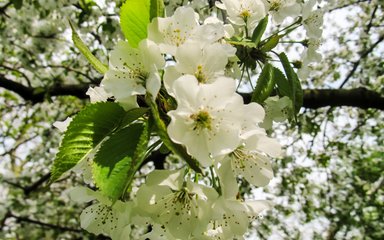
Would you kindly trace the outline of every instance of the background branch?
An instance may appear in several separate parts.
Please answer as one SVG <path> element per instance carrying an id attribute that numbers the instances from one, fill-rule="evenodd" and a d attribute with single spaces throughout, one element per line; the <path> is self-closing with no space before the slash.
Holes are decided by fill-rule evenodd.
<path id="1" fill-rule="evenodd" d="M 308 89 L 304 90 L 304 99 L 303 106 L 304 108 L 315 109 L 323 107 L 336 107 L 345 106 L 356 107 L 364 109 L 372 108 L 384 110 L 384 96 L 382 96 L 377 92 L 361 87 L 360 88 L 348 89 Z M 27 101 L 31 101 L 33 104 L 43 102 L 47 97 L 71 95 L 83 99 L 85 99 L 89 97 L 85 94 L 89 87 L 89 84 L 65 85 L 57 85 L 47 88 L 49 89 L 39 88 L 31 88 L 17 82 L 7 79 L 2 75 L 0 75 L 0 87 L 14 92 Z M 245 103 L 249 103 L 251 98 L 251 93 L 239 93 L 243 96 Z"/>
<path id="2" fill-rule="evenodd" d="M 83 230 L 62 226 L 57 225 L 43 222 L 36 220 L 31 219 L 27 217 L 19 216 L 17 216 L 10 212 L 9 211 L 7 215 L 9 219 L 10 218 L 15 218 L 17 222 L 22 222 L 29 223 L 41 226 L 42 227 L 60 230 L 60 231 L 64 231 L 79 232 L 77 233 L 83 232 Z"/>

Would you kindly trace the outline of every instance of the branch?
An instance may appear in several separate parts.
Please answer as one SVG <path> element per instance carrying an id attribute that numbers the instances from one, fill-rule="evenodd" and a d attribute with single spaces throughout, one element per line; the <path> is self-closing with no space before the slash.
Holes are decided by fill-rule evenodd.
<path id="1" fill-rule="evenodd" d="M 384 110 L 384 97 L 377 92 L 361 87 L 360 88 L 350 89 L 309 89 L 303 90 L 303 108 L 316 109 L 323 107 L 336 107 L 345 106 L 356 107 L 364 109 L 373 108 L 377 109 Z M 251 98 L 251 93 L 241 93 L 245 102 L 245 103 L 249 103 Z"/>
<path id="2" fill-rule="evenodd" d="M 44 175 L 39 179 L 35 182 L 28 186 L 24 187 L 24 194 L 28 196 L 29 194 L 39 188 L 39 187 L 50 179 L 51 174 L 50 172 Z"/>
<path id="3" fill-rule="evenodd" d="M 2 181 L 16 188 L 18 188 L 22 190 L 25 196 L 28 196 L 31 192 L 35 191 L 42 185 L 50 179 L 51 173 L 48 173 L 44 175 L 39 179 L 35 182 L 34 181 L 31 185 L 25 186 L 23 186 L 17 183 L 4 179 Z"/>
<path id="4" fill-rule="evenodd" d="M 20 83 L 10 80 L 6 78 L 0 74 L 0 86 L 8 90 L 12 91 L 16 93 L 25 100 L 30 101 L 34 104 L 37 103 L 42 102 L 49 96 L 63 96 L 68 95 L 77 97 L 83 99 L 87 98 L 86 92 L 89 86 L 88 84 L 59 85 L 55 85 L 46 89 L 42 87 L 38 88 L 27 87 Z"/>
<path id="5" fill-rule="evenodd" d="M 372 108 L 384 110 L 384 96 L 382 96 L 377 92 L 361 87 L 360 88 L 350 89 L 310 89 L 304 90 L 304 100 L 303 107 L 306 108 L 315 109 L 323 107 L 336 107 L 345 106 L 356 107 L 364 109 Z M 33 104 L 43 102 L 47 96 L 60 96 L 69 95 L 84 99 L 89 97 L 85 94 L 89 86 L 88 84 L 66 85 L 56 85 L 50 88 L 44 90 L 43 88 L 30 88 L 16 82 L 7 79 L 2 75 L 0 75 L 0 86 L 17 94 L 27 101 L 31 101 Z M 239 93 L 243 96 L 245 103 L 249 103 L 251 98 L 251 93 Z"/>
<path id="6" fill-rule="evenodd" d="M 7 8 L 14 3 L 11 2 L 13 1 L 10 1 L 4 5 L 0 7 L 0 14 L 4 14 L 5 16 L 9 18 L 9 17 L 6 13 Z"/>
<path id="7" fill-rule="evenodd" d="M 7 214 L 8 218 L 14 218 L 18 221 L 16 222 L 24 222 L 33 224 L 48 228 L 55 229 L 62 231 L 66 231 L 77 232 L 79 233 L 84 232 L 80 229 L 78 229 L 62 226 L 56 225 L 48 223 L 46 223 L 31 219 L 26 217 L 18 216 L 14 215 L 14 214 L 10 212 Z"/>
<path id="8" fill-rule="evenodd" d="M 355 61 L 351 70 L 343 81 L 339 88 L 341 88 L 348 82 L 355 72 L 363 59 L 370 53 L 373 51 L 376 46 L 384 40 L 384 34 L 379 37 L 379 38 L 372 46 L 361 53 L 359 60 Z"/>
<path id="9" fill-rule="evenodd" d="M 361 87 L 360 88 L 350 89 L 322 89 L 304 90 L 304 100 L 303 107 L 315 109 L 328 106 L 333 107 L 345 106 L 356 107 L 364 109 L 373 108 L 377 109 L 384 110 L 384 96 L 382 96 L 377 92 Z"/>

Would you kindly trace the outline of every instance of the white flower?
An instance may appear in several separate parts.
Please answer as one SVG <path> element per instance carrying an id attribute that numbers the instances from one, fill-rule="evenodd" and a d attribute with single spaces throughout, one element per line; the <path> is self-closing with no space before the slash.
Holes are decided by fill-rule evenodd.
<path id="1" fill-rule="evenodd" d="M 312 10 L 316 3 L 316 0 L 310 0 L 304 4 L 302 12 L 303 20 L 303 25 L 306 30 L 308 38 L 321 38 L 322 34 L 323 16 L 324 12 L 320 9 Z"/>
<path id="2" fill-rule="evenodd" d="M 168 127 L 168 134 L 173 141 L 185 145 L 189 154 L 194 157 L 205 167 L 212 165 L 212 158 L 232 152 L 238 146 L 240 139 L 241 124 L 244 117 L 243 106 L 243 101 L 241 97 L 235 93 L 235 80 L 223 77 L 219 78 L 211 84 L 199 84 L 195 76 L 185 75 L 178 79 L 173 83 L 174 95 L 178 104 L 177 109 L 167 113 L 171 117 L 171 121 Z"/>
<path id="3" fill-rule="evenodd" d="M 184 181 L 184 175 L 185 169 L 175 171 L 165 170 L 156 170 L 149 174 L 146 181 L 146 184 L 142 185 L 137 193 L 137 203 L 140 210 L 141 214 L 149 216 L 158 224 L 163 225 L 172 236 L 181 239 L 187 239 L 191 234 L 203 232 L 206 228 L 211 216 L 210 211 L 212 203 L 218 196 L 215 190 L 192 182 L 188 180 Z"/>
<path id="4" fill-rule="evenodd" d="M 259 187 L 267 185 L 273 177 L 273 172 L 270 161 L 268 156 L 276 157 L 280 155 L 281 149 L 279 143 L 275 140 L 266 136 L 265 132 L 264 134 L 255 134 L 242 141 L 242 144 L 236 149 L 221 160 L 219 162 L 218 170 L 217 170 L 220 181 L 223 187 L 223 195 L 227 198 L 235 196 L 238 190 L 237 187 L 236 176 L 240 175 L 244 178 L 251 184 Z"/>
<path id="5" fill-rule="evenodd" d="M 224 29 L 224 37 L 226 38 L 230 38 L 235 34 L 235 30 L 231 24 L 225 24 L 218 18 L 214 16 L 209 16 L 204 20 L 204 24 L 217 24 L 217 26 L 221 28 L 222 26 Z"/>
<path id="6" fill-rule="evenodd" d="M 289 118 L 291 114 L 292 110 L 292 101 L 286 96 L 280 98 L 277 96 L 272 96 L 274 97 L 270 97 L 265 100 L 265 106 L 266 116 L 263 123 L 262 122 L 261 126 L 266 129 L 271 129 L 272 127 L 272 122 L 282 122 Z"/>
<path id="7" fill-rule="evenodd" d="M 307 40 L 307 47 L 303 52 L 301 55 L 302 62 L 300 67 L 297 72 L 298 76 L 303 80 L 306 79 L 309 75 L 311 71 L 312 64 L 310 63 L 317 63 L 321 61 L 322 57 L 322 56 L 317 50 L 319 47 L 321 43 L 321 39 L 315 38 L 311 38 Z"/>
<path id="8" fill-rule="evenodd" d="M 321 44 L 321 40 L 316 38 L 311 38 L 307 40 L 307 47 L 304 51 L 301 58 L 302 60 L 303 65 L 306 65 L 312 62 L 320 62 L 322 59 L 322 55 L 319 53 L 317 51 Z"/>
<path id="9" fill-rule="evenodd" d="M 220 76 L 224 76 L 224 69 L 228 61 L 228 57 L 227 52 L 223 51 L 223 47 L 221 44 L 217 43 L 206 45 L 200 42 L 187 42 L 181 46 L 177 49 L 175 57 L 177 61 L 176 68 L 180 73 L 194 75 L 200 83 L 210 83 Z"/>
<path id="10" fill-rule="evenodd" d="M 268 4 L 269 11 L 270 11 L 272 16 L 275 23 L 279 24 L 287 17 L 295 17 L 299 14 L 301 9 L 301 5 L 295 0 L 267 0 Z"/>
<path id="11" fill-rule="evenodd" d="M 228 18 L 233 24 L 243 26 L 241 25 L 246 25 L 249 30 L 253 30 L 256 25 L 258 21 L 266 16 L 266 12 L 264 3 L 260 0 L 222 0 L 223 3 L 216 2 L 216 6 L 219 8 L 227 11 L 229 18 Z"/>
<path id="12" fill-rule="evenodd" d="M 198 23 L 199 16 L 191 7 L 179 7 L 177 9 L 172 17 L 162 18 L 155 18 L 148 26 L 148 39 L 158 43 L 162 53 L 167 53 L 173 55 L 176 53 L 176 49 L 188 40 L 195 40 L 207 43 L 212 43 L 220 39 L 224 36 L 224 27 L 216 24 L 207 24 L 200 26 Z"/>
<path id="13" fill-rule="evenodd" d="M 105 75 L 102 83 L 106 91 L 114 96 L 124 107 L 128 108 L 137 106 L 135 95 L 145 94 L 147 91 L 151 93 L 153 97 L 156 97 L 161 85 L 160 75 L 159 77 L 158 69 L 164 67 L 165 63 L 164 59 L 157 45 L 149 40 L 144 40 L 140 42 L 138 49 L 130 47 L 128 43 L 124 41 L 120 41 L 111 53 L 110 63 L 109 69 Z"/>
<path id="14" fill-rule="evenodd" d="M 224 70 L 228 63 L 228 58 L 234 56 L 237 50 L 228 44 L 223 44 L 216 42 L 217 43 L 208 44 L 196 41 L 189 41 L 178 47 L 175 55 L 176 61 L 176 65 L 169 66 L 165 69 L 163 78 L 165 87 L 170 95 L 174 97 L 173 90 L 173 83 L 184 74 L 194 75 L 200 83 L 212 83 L 217 77 L 224 76 L 225 71 Z"/>
<path id="15" fill-rule="evenodd" d="M 263 200 L 247 201 L 243 202 L 238 200 L 232 199 L 227 199 L 220 197 L 215 203 L 213 209 L 214 224 L 215 228 L 221 228 L 220 230 L 225 238 L 223 239 L 232 239 L 239 236 L 240 237 L 245 234 L 251 221 L 256 219 L 262 211 L 270 209 L 272 207 L 272 203 L 269 201 Z"/>
<path id="16" fill-rule="evenodd" d="M 69 193 L 70 198 L 74 201 L 81 203 L 89 202 L 95 200 L 99 201 L 91 205 L 83 210 L 80 216 L 81 227 L 89 232 L 97 235 L 102 234 L 109 236 L 113 239 L 120 239 L 120 238 L 124 230 L 126 234 L 126 226 L 130 224 L 130 220 L 132 207 L 132 202 L 125 202 L 117 201 L 112 205 L 111 201 L 107 198 L 103 196 L 98 192 L 95 192 L 87 188 L 79 187 L 72 189 Z"/>

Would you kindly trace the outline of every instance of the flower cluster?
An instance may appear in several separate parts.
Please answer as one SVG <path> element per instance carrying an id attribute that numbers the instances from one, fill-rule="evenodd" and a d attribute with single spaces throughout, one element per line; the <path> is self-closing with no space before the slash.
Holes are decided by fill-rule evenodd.
<path id="1" fill-rule="evenodd" d="M 113 203 L 91 190 L 75 189 L 72 194 L 73 199 L 80 195 L 88 201 L 96 200 L 96 203 L 85 209 L 81 215 L 82 227 L 91 232 L 110 236 L 114 239 L 129 239 L 135 226 L 150 226 L 150 231 L 139 234 L 138 239 L 241 239 L 251 222 L 264 210 L 271 208 L 272 203 L 265 200 L 245 200 L 239 197 L 238 177 L 256 187 L 266 186 L 274 176 L 269 158 L 279 156 L 282 149 L 276 140 L 268 136 L 265 128 L 271 129 L 273 120 L 279 122 L 288 118 L 292 103 L 288 97 L 279 98 L 276 96 L 265 100 L 265 108 L 256 102 L 244 104 L 243 97 L 237 93 L 238 83 L 238 63 L 237 48 L 230 44 L 229 39 L 248 38 L 260 21 L 270 13 L 275 23 L 279 24 L 289 17 L 296 17 L 303 11 L 302 23 L 310 37 L 318 37 L 318 10 L 311 12 L 314 5 L 313 0 L 303 5 L 293 0 L 273 0 L 265 2 L 260 0 L 224 0 L 216 7 L 227 12 L 230 24 L 225 24 L 215 16 L 209 16 L 203 22 L 191 7 L 178 7 L 170 17 L 156 18 L 148 25 L 148 37 L 140 42 L 137 48 L 132 47 L 127 41 L 120 41 L 111 53 L 109 67 L 99 87 L 88 90 L 92 102 L 103 101 L 112 98 L 127 110 L 138 107 L 138 96 L 147 95 L 146 100 L 155 105 L 162 107 L 163 119 L 167 124 L 166 133 L 171 141 L 175 144 L 181 145 L 203 170 L 200 174 L 195 172 L 186 165 L 176 170 L 155 170 L 148 175 L 137 191 L 133 191 L 129 201 Z M 303 54 L 308 61 L 318 60 L 318 55 L 314 49 L 309 49 Z M 171 99 L 165 105 L 162 99 Z"/>

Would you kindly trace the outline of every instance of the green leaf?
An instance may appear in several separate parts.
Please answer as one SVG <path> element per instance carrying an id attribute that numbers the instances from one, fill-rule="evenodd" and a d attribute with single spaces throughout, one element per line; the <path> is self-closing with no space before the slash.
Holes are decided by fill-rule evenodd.
<path id="1" fill-rule="evenodd" d="M 273 69 L 275 77 L 275 81 L 278 88 L 277 89 L 280 97 L 286 96 L 290 98 L 291 94 L 291 87 L 287 79 L 283 73 L 278 69 L 279 68 L 273 67 Z"/>
<path id="2" fill-rule="evenodd" d="M 147 37 L 147 26 L 150 21 L 151 14 L 152 12 L 150 7 L 151 3 L 150 0 L 127 0 L 122 6 L 120 12 L 120 23 L 122 31 L 125 37 L 128 41 L 130 45 L 135 48 L 138 46 L 139 42 Z"/>
<path id="3" fill-rule="evenodd" d="M 15 9 L 17 10 L 21 9 L 21 8 L 23 4 L 23 0 L 11 0 L 12 3 Z"/>
<path id="4" fill-rule="evenodd" d="M 160 117 L 157 106 L 148 95 L 147 97 L 147 104 L 150 105 L 153 119 L 158 135 L 163 142 L 166 147 L 174 153 L 176 154 L 184 160 L 189 166 L 191 168 L 196 172 L 198 173 L 202 173 L 202 172 L 198 165 L 198 162 L 189 155 L 186 151 L 183 146 L 172 142 L 167 133 L 166 125 L 165 125 L 163 121 Z"/>
<path id="5" fill-rule="evenodd" d="M 72 39 L 75 45 L 79 50 L 86 58 L 97 71 L 103 74 L 107 73 L 108 67 L 99 61 L 92 53 L 86 45 L 79 36 L 76 31 L 71 21 L 69 21 L 72 31 Z"/>
<path id="6" fill-rule="evenodd" d="M 75 116 L 68 128 L 61 143 L 61 145 L 54 161 L 51 172 L 52 173 L 50 182 L 57 180 L 61 175 L 75 166 L 78 162 L 87 157 L 89 153 L 93 150 L 108 136 L 118 127 L 125 113 L 124 109 L 116 103 L 107 102 L 106 102 L 89 105 Z"/>
<path id="7" fill-rule="evenodd" d="M 283 52 L 279 54 L 279 58 L 282 64 L 288 80 L 288 82 L 290 86 L 290 95 L 288 96 L 293 102 L 293 112 L 295 113 L 295 117 L 296 119 L 296 115 L 299 111 L 303 103 L 303 93 L 300 81 L 296 73 L 293 69 L 285 53 L 283 53 Z"/>
<path id="8" fill-rule="evenodd" d="M 135 108 L 126 112 L 126 113 L 121 122 L 121 124 L 120 128 L 123 128 L 127 126 L 131 123 L 136 120 L 142 116 L 147 112 L 148 112 L 149 108 Z"/>
<path id="9" fill-rule="evenodd" d="M 104 195 L 109 197 L 114 202 L 122 196 L 132 181 L 135 173 L 144 159 L 148 142 L 148 132 L 146 127 L 140 123 L 135 123 L 115 133 L 107 140 L 103 142 L 94 159 L 92 166 L 93 176 L 96 185 Z"/>
<path id="10" fill-rule="evenodd" d="M 253 92 L 251 101 L 254 102 L 260 103 L 260 104 L 264 102 L 264 100 L 268 98 L 272 91 L 274 87 L 275 83 L 275 78 L 274 74 L 275 72 L 272 65 L 268 63 L 266 64 L 265 64 L 261 73 L 258 79 L 257 84 Z"/>
<path id="11" fill-rule="evenodd" d="M 162 0 L 150 0 L 150 22 L 153 18 L 158 17 L 163 17 L 164 15 L 164 1 Z"/>
<path id="12" fill-rule="evenodd" d="M 259 23 L 255 29 L 252 35 L 252 41 L 256 44 L 254 45 L 258 45 L 265 31 L 268 24 L 268 15 L 266 15 Z"/>
<path id="13" fill-rule="evenodd" d="M 276 47 L 279 42 L 280 38 L 280 36 L 278 35 L 273 35 L 268 41 L 261 46 L 261 50 L 264 52 L 267 52 L 271 50 Z"/>
<path id="14" fill-rule="evenodd" d="M 255 48 L 258 46 L 255 43 L 248 40 L 239 40 L 241 41 L 233 40 L 227 40 L 226 42 L 232 45 L 237 46 L 243 46 L 249 48 Z"/>

